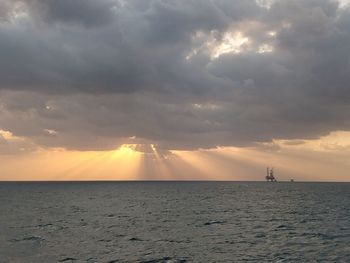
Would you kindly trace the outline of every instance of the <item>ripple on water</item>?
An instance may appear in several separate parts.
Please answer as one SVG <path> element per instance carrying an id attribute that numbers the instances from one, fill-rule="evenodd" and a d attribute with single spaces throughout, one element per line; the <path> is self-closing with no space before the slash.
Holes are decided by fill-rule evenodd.
<path id="1" fill-rule="evenodd" d="M 2 262 L 33 262 L 37 263 L 56 262 L 124 262 L 154 263 L 165 262 L 316 262 L 350 262 L 350 184 L 314 183 L 277 184 L 214 182 L 165 182 L 131 183 L 87 183 L 15 184 L 0 184 L 0 205 L 0 253 Z"/>
<path id="2" fill-rule="evenodd" d="M 165 257 L 161 258 L 148 260 L 144 260 L 138 261 L 141 263 L 186 263 L 187 261 L 187 259 L 180 259 L 168 257 Z"/>

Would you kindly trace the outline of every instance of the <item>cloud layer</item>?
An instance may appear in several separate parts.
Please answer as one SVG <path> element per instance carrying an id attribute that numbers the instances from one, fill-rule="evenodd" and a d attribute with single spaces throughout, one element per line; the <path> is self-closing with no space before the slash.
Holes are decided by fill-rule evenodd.
<path id="1" fill-rule="evenodd" d="M 317 138 L 332 131 L 350 130 L 350 8 L 330 0 L 267 1 L 197 0 L 102 0 L 98 1 L 90 0 L 0 0 L 0 128 L 39 146 L 59 147 L 87 150 L 112 149 L 123 143 L 153 143 L 166 150 L 208 148 L 219 146 L 244 146 L 276 139 L 296 139 Z"/>

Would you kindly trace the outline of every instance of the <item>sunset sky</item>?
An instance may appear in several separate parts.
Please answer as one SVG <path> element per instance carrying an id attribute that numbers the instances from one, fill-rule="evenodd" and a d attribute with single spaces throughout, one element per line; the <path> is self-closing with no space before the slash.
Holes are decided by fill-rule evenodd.
<path id="1" fill-rule="evenodd" d="M 347 1 L 323 0 L 84 0 L 0 0 L 0 180 L 264 180 L 266 166 L 274 166 L 278 180 L 317 181 L 350 181 L 350 6 Z"/>

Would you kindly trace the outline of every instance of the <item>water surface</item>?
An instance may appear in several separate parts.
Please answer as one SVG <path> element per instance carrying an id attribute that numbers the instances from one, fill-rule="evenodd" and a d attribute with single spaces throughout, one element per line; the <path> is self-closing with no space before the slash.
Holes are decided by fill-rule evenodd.
<path id="1" fill-rule="evenodd" d="M 79 183 L 0 183 L 0 262 L 181 262 L 350 262 L 350 183 L 274 183 L 228 182 L 81 182 Z"/>

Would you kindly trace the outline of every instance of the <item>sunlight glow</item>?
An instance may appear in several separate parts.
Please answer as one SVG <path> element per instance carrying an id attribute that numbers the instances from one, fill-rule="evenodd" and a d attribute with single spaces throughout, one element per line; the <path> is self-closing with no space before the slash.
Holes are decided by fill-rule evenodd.
<path id="1" fill-rule="evenodd" d="M 208 180 L 238 180 L 237 173 L 232 171 L 232 166 L 225 165 L 213 155 L 213 150 L 200 150 L 196 151 L 174 151 L 175 155 L 186 163 L 195 170 L 197 175 L 201 175 L 201 179 Z"/>
<path id="2" fill-rule="evenodd" d="M 24 140 L 20 137 L 14 136 L 12 132 L 0 129 L 0 138 L 1 136 L 4 140 L 9 141 L 17 141 Z"/>
<path id="3" fill-rule="evenodd" d="M 350 0 L 338 0 L 339 4 L 340 9 L 341 8 L 345 8 L 349 6 L 350 4 Z"/>
<path id="4" fill-rule="evenodd" d="M 168 180 L 171 179 L 175 179 L 177 178 L 173 176 L 173 172 L 169 166 L 168 163 L 168 157 L 165 155 L 163 155 L 159 152 L 154 144 L 151 144 L 152 153 L 154 157 L 154 162 L 156 170 L 157 175 L 160 176 L 160 179 Z"/>
<path id="5" fill-rule="evenodd" d="M 200 31 L 193 35 L 192 40 L 194 43 L 195 48 L 194 48 L 184 57 L 187 61 L 191 60 L 195 56 L 201 53 L 209 56 L 212 60 L 217 58 L 224 54 L 236 54 L 240 53 L 245 50 L 248 50 L 251 43 L 248 37 L 244 36 L 243 32 L 237 31 L 228 31 L 220 38 L 217 31 L 213 30 L 208 35 Z"/>
<path id="6" fill-rule="evenodd" d="M 13 138 L 13 134 L 11 132 L 3 130 L 0 130 L 0 136 L 4 138 L 5 140 L 9 140 Z"/>
<path id="7" fill-rule="evenodd" d="M 6 167 L 2 166 L 2 174 L 0 175 L 2 180 L 135 180 L 139 179 L 140 167 L 140 162 L 143 154 L 134 150 L 135 145 L 123 145 L 115 151 L 69 151 L 62 149 L 52 150 L 48 151 L 44 149 L 29 155 L 19 156 L 15 158 L 8 156 L 1 158 L 6 158 Z"/>
<path id="8" fill-rule="evenodd" d="M 130 155 L 135 152 L 136 145 L 134 144 L 122 144 L 117 150 L 113 151 L 113 157 L 116 158 L 117 158 L 124 155 Z"/>
<path id="9" fill-rule="evenodd" d="M 259 54 L 270 53 L 274 51 L 274 46 L 270 43 L 255 43 L 253 39 L 248 38 L 243 31 L 228 31 L 221 36 L 216 31 L 212 31 L 207 35 L 202 32 L 198 32 L 193 35 L 193 42 L 195 47 L 185 56 L 186 61 L 190 62 L 195 56 L 203 54 L 209 56 L 211 60 L 217 59 L 221 56 L 227 54 L 239 54 L 243 52 L 249 52 L 253 51 Z M 271 39 L 276 37 L 277 33 L 276 31 L 269 31 L 265 34 Z M 247 23 L 246 27 L 258 27 L 257 23 Z"/>
<path id="10" fill-rule="evenodd" d="M 227 32 L 220 43 L 209 43 L 209 47 L 210 45 L 212 49 L 212 58 L 215 59 L 219 57 L 220 55 L 228 53 L 232 53 L 237 54 L 243 51 L 245 47 L 249 44 L 249 40 L 247 37 L 243 36 L 242 32 Z"/>
<path id="11" fill-rule="evenodd" d="M 323 181 L 332 180 L 349 181 L 348 171 L 350 167 L 349 157 L 350 151 L 350 132 L 337 131 L 315 140 L 275 140 L 269 143 L 262 143 L 252 147 L 239 148 L 235 147 L 221 147 L 213 149 L 200 149 L 192 151 L 169 151 L 158 149 L 157 144 L 140 145 L 136 144 L 123 144 L 118 149 L 111 151 L 69 151 L 62 149 L 41 149 L 36 152 L 13 156 L 9 155 L 0 156 L 1 171 L 0 180 L 240 180 L 244 181 L 255 180 L 263 180 L 264 173 L 266 166 L 275 166 L 278 180 L 284 180 L 289 181 L 291 177 L 298 181 L 311 181 L 316 179 Z M 13 135 L 9 132 L 1 130 L 0 136 L 12 140 Z"/>

